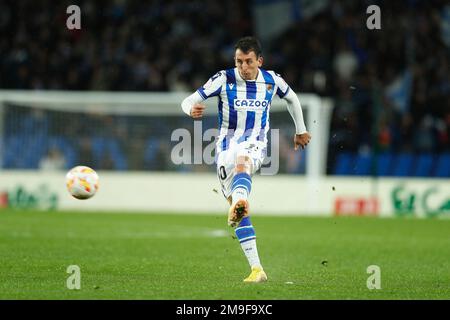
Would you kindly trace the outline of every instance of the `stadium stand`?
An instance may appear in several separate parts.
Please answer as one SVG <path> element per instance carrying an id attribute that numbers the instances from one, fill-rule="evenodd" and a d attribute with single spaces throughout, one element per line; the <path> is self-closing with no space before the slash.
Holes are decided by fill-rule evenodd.
<path id="1" fill-rule="evenodd" d="M 380 176 L 424 176 L 449 177 L 450 129 L 450 45 L 447 41 L 445 12 L 447 1 L 410 1 L 402 4 L 391 1 L 379 1 L 383 8 L 383 28 L 375 33 L 361 27 L 360 14 L 366 10 L 364 1 L 333 1 L 311 17 L 298 19 L 287 29 L 269 43 L 264 43 L 265 68 L 278 70 L 296 92 L 310 92 L 334 98 L 335 106 L 331 127 L 328 163 L 328 174 L 371 175 L 371 157 L 376 157 L 375 168 Z M 0 12 L 4 12 L 0 25 L 0 89 L 143 91 L 191 91 L 203 84 L 213 73 L 230 65 L 235 41 L 238 37 L 254 33 L 251 1 L 229 1 L 219 5 L 214 1 L 181 1 L 141 3 L 137 1 L 94 2 L 79 1 L 84 11 L 82 32 L 56 27 L 65 11 L 65 2 L 56 4 L 6 0 L 0 4 Z M 40 160 L 48 151 L 48 142 L 60 149 L 66 159 L 67 168 L 81 159 L 85 163 L 93 161 L 96 167 L 117 170 L 143 169 L 170 170 L 170 166 L 160 164 L 156 154 L 167 154 L 160 139 L 167 139 L 167 135 L 151 133 L 157 139 L 149 143 L 150 131 L 141 138 L 142 162 L 131 162 L 124 143 L 132 134 L 131 130 L 125 138 L 113 134 L 105 140 L 93 133 L 91 142 L 75 143 L 70 132 L 53 132 L 55 125 L 51 114 L 38 115 L 13 109 L 5 122 L 3 168 L 37 168 Z M 233 15 L 222 15 L 223 11 L 237 7 L 241 8 Z M 126 120 L 128 127 L 133 127 L 136 120 Z M 288 156 L 281 154 L 281 161 L 288 162 Z M 162 128 L 168 119 L 162 119 L 158 125 Z M 126 19 L 132 13 L 137 19 Z M 228 26 L 225 34 L 221 26 Z M 47 10 L 38 10 L 42 4 Z M 84 154 L 79 148 L 87 148 Z"/>

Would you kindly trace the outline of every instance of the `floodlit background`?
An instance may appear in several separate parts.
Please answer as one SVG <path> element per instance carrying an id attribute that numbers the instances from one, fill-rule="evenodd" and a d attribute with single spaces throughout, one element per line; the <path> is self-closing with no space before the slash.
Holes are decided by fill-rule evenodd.
<path id="1" fill-rule="evenodd" d="M 233 45 L 239 37 L 254 34 L 260 38 L 264 48 L 264 67 L 278 71 L 300 96 L 310 132 L 315 124 L 323 131 L 313 138 L 313 144 L 320 145 L 321 151 L 310 158 L 303 152 L 294 152 L 292 147 L 293 123 L 287 112 L 272 112 L 271 127 L 279 130 L 278 173 L 301 179 L 307 172 L 307 158 L 318 166 L 311 176 L 327 178 L 315 183 L 321 195 L 330 194 L 324 206 L 311 205 L 311 212 L 377 214 L 406 213 L 414 215 L 447 214 L 449 193 L 440 186 L 450 178 L 449 112 L 450 72 L 450 7 L 443 1 L 379 2 L 381 13 L 381 30 L 367 28 L 367 3 L 363 1 L 228 1 L 222 5 L 215 1 L 165 1 L 78 1 L 81 12 L 81 30 L 68 30 L 66 24 L 68 3 L 5 1 L 0 4 L 0 29 L 3 35 L 0 41 L 0 89 L 29 91 L 0 91 L 1 170 L 67 170 L 78 164 L 90 166 L 98 171 L 129 172 L 215 173 L 215 166 L 203 162 L 195 164 L 174 164 L 170 154 L 178 141 L 171 141 L 171 134 L 177 127 L 193 131 L 193 121 L 182 113 L 178 101 L 200 86 L 217 71 L 233 66 Z M 67 92 L 59 93 L 64 97 L 56 102 L 44 95 L 47 90 L 88 92 L 95 97 L 96 91 L 180 93 L 175 100 L 161 94 L 145 107 L 145 97 L 140 99 L 141 111 L 134 110 L 135 97 L 124 98 L 119 106 L 115 105 L 116 96 L 101 100 L 100 105 L 85 101 L 83 93 L 73 97 Z M 407 202 L 410 195 L 420 198 L 436 183 L 439 187 L 434 202 L 426 205 L 396 205 L 388 199 L 401 187 L 400 201 Z M 310 110 L 319 108 L 301 96 L 307 93 L 331 99 L 331 107 L 325 118 L 310 118 Z M 14 202 L 17 186 L 1 183 L 3 206 L 25 206 Z M 202 124 L 202 131 L 217 127 L 217 108 L 212 100 Z M 328 178 L 363 176 L 367 186 L 364 192 L 354 183 L 343 181 L 343 188 Z M 419 182 L 395 183 L 387 178 L 420 178 Z M 33 184 L 25 177 L 23 188 L 33 193 Z M 389 189 L 386 195 L 378 185 L 388 181 Z M 311 185 L 299 182 L 299 188 L 312 189 Z M 213 190 L 217 188 L 215 180 L 207 180 Z M 440 179 L 423 184 L 424 178 Z M 42 94 L 37 100 L 30 92 Z M 14 180 L 20 175 L 13 171 Z"/>
<path id="2" fill-rule="evenodd" d="M 168 1 L 33 1 L 1 0 L 0 5 L 0 257 L 0 298 L 63 298 L 244 299 L 397 299 L 450 298 L 448 218 L 450 209 L 450 4 L 445 0 L 376 1 L 336 0 Z M 282 100 L 274 100 L 270 115 L 272 134 L 269 146 L 271 161 L 264 165 L 275 169 L 276 175 L 255 175 L 249 203 L 256 230 L 260 254 L 270 279 L 263 290 L 241 286 L 242 278 L 248 270 L 240 249 L 226 225 L 227 203 L 222 197 L 215 166 L 187 152 L 188 163 L 176 164 L 173 152 L 179 142 L 173 135 L 178 129 L 190 135 L 189 146 L 207 148 L 212 139 L 202 139 L 208 129 L 217 128 L 217 100 L 208 101 L 205 118 L 195 122 L 181 111 L 181 101 L 218 71 L 233 67 L 234 44 L 240 36 L 257 35 L 263 46 L 264 68 L 278 72 L 299 96 L 312 141 L 305 150 L 293 151 L 294 124 Z M 92 199 L 81 201 L 71 197 L 65 187 L 65 172 L 77 165 L 91 166 L 100 175 L 100 189 Z M 74 293 L 65 287 L 68 265 L 80 265 L 83 289 Z M 368 290 L 366 268 L 372 264 L 381 267 L 382 290 Z M 81 30 L 67 29 L 68 5 L 78 5 L 81 10 Z M 366 11 L 369 5 L 379 6 L 381 29 L 368 29 L 367 20 L 377 18 Z"/>

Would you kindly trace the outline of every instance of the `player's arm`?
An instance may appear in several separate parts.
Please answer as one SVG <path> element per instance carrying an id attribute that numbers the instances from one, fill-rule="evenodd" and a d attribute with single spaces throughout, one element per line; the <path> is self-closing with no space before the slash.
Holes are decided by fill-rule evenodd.
<path id="1" fill-rule="evenodd" d="M 181 106 L 184 112 L 195 119 L 201 118 L 206 107 L 201 102 L 211 97 L 219 95 L 221 91 L 223 85 L 226 80 L 225 71 L 220 71 L 213 76 L 201 87 L 194 93 L 183 100 Z"/>
<path id="2" fill-rule="evenodd" d="M 287 103 L 287 107 L 289 112 L 295 123 L 296 133 L 294 137 L 294 147 L 296 151 L 300 145 L 304 149 L 311 139 L 311 135 L 307 132 L 306 127 L 304 121 L 303 114 L 300 102 L 296 94 L 292 90 L 288 90 L 288 91 L 283 98 Z"/>
<path id="3" fill-rule="evenodd" d="M 306 127 L 304 123 L 303 114 L 300 102 L 297 96 L 280 75 L 272 71 L 270 71 L 273 77 L 278 88 L 277 90 L 277 94 L 280 98 L 285 100 L 287 103 L 287 107 L 290 114 L 294 121 L 296 129 L 296 133 L 294 136 L 294 148 L 296 151 L 300 145 L 304 149 L 309 142 L 311 138 L 310 134 L 307 132 Z"/>
<path id="4" fill-rule="evenodd" d="M 205 100 L 203 98 L 198 92 L 194 93 L 183 100 L 181 106 L 184 112 L 188 115 L 195 119 L 201 118 L 203 114 L 205 107 L 206 106 L 200 103 Z"/>

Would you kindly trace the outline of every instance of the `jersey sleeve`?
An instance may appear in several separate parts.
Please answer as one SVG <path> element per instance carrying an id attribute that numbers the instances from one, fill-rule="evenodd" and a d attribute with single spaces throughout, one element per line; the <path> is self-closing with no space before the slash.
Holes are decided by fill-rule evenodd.
<path id="1" fill-rule="evenodd" d="M 272 71 L 272 75 L 274 79 L 277 89 L 276 93 L 280 98 L 284 98 L 288 92 L 289 92 L 290 88 L 289 86 L 281 76 L 281 75 Z"/>
<path id="2" fill-rule="evenodd" d="M 211 97 L 219 95 L 221 92 L 223 84 L 226 82 L 226 76 L 225 71 L 222 70 L 217 73 L 210 78 L 204 85 L 197 90 L 201 97 L 205 100 Z"/>

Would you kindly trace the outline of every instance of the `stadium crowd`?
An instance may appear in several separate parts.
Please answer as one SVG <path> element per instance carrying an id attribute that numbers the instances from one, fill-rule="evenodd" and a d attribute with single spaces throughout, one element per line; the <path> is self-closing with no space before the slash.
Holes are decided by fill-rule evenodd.
<path id="1" fill-rule="evenodd" d="M 381 30 L 366 29 L 366 8 L 368 4 L 363 1 L 330 1 L 326 8 L 309 19 L 301 19 L 269 43 L 263 43 L 265 67 L 279 72 L 296 92 L 312 92 L 334 98 L 335 103 L 330 134 L 329 157 L 329 172 L 338 152 L 345 151 L 353 152 L 393 151 L 438 153 L 450 151 L 450 44 L 447 27 L 450 23 L 450 6 L 441 0 L 427 1 L 412 0 L 408 1 L 378 1 L 382 11 Z M 217 71 L 231 66 L 236 38 L 254 33 L 251 1 L 184 1 L 180 0 L 143 2 L 137 1 L 78 1 L 82 11 L 82 29 L 69 31 L 65 28 L 67 2 L 55 4 L 49 0 L 36 2 L 7 0 L 0 3 L 0 89 L 98 90 L 129 91 L 193 91 Z M 288 152 L 291 136 L 284 134 L 281 148 L 285 172 L 301 172 L 295 154 Z"/>

